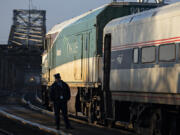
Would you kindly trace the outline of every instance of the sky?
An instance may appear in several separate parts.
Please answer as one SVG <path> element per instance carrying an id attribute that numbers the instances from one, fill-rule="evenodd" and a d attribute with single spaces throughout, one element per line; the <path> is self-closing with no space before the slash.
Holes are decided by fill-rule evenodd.
<path id="1" fill-rule="evenodd" d="M 0 0 L 0 44 L 5 44 L 7 43 L 11 25 L 13 24 L 12 17 L 13 19 L 13 9 L 29 9 L 29 1 L 30 1 L 30 6 L 33 10 L 34 9 L 46 10 L 46 21 L 47 31 L 54 26 L 54 25 L 76 16 L 80 16 L 79 15 L 92 9 L 94 9 L 102 5 L 112 2 L 114 0 L 4 0 Z M 171 1 L 175 1 L 175 0 L 171 0 Z M 176 0 L 177 1 L 180 1 L 180 0 Z"/>
<path id="2" fill-rule="evenodd" d="M 30 6 L 33 10 L 34 9 L 46 10 L 46 19 L 47 32 L 51 28 L 56 24 L 64 21 L 73 17 L 78 16 L 81 14 L 90 10 L 98 7 L 107 3 L 109 3 L 113 0 L 30 0 Z M 13 9 L 28 9 L 29 7 L 29 0 L 0 0 L 0 44 L 5 44 L 7 43 L 11 25 L 13 24 L 13 19 L 12 21 L 13 15 Z"/>

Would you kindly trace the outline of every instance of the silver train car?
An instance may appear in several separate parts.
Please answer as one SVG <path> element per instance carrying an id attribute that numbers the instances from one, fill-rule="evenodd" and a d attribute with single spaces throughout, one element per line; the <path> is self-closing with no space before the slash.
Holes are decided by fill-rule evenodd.
<path id="1" fill-rule="evenodd" d="M 140 134 L 159 135 L 168 135 L 172 134 L 175 135 L 179 134 L 178 127 L 180 112 L 180 29 L 180 2 L 162 7 L 150 10 L 140 13 L 112 20 L 105 26 L 104 30 L 103 63 L 104 61 L 103 80 L 103 89 L 105 92 L 105 110 L 107 117 L 112 121 L 118 121 L 126 123 L 129 127 L 130 123 Z"/>

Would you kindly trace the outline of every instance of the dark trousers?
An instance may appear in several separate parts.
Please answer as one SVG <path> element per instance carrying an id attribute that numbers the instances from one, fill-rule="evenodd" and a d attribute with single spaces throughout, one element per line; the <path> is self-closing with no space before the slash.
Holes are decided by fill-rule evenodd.
<path id="1" fill-rule="evenodd" d="M 62 112 L 62 116 L 63 114 L 64 121 L 66 128 L 69 128 L 70 126 L 69 119 L 68 121 L 67 107 L 67 102 L 66 101 L 64 102 L 54 102 L 54 108 L 55 120 L 57 128 L 58 130 L 60 126 L 60 109 Z"/>

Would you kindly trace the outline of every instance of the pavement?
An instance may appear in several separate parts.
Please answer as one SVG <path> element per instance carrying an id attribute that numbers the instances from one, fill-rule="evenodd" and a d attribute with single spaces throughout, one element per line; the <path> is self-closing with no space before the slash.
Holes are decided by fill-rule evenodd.
<path id="1" fill-rule="evenodd" d="M 0 98 L 0 125 L 4 125 L 5 126 L 0 126 L 0 129 L 2 127 L 6 129 L 8 129 L 7 125 L 12 126 L 17 124 L 17 128 L 14 126 L 14 128 L 8 130 L 12 131 L 11 130 L 19 135 L 24 135 L 22 134 L 31 135 L 62 135 L 93 135 L 102 135 L 100 134 L 107 135 L 132 135 L 134 134 L 123 130 L 114 129 L 110 129 L 103 126 L 98 125 L 90 124 L 88 122 L 72 118 L 70 118 L 71 125 L 76 129 L 70 130 L 65 129 L 65 126 L 63 120 L 61 120 L 61 127 L 59 132 L 55 128 L 54 116 L 53 112 L 49 111 L 44 107 L 36 95 L 35 97 L 33 92 L 29 92 L 31 93 L 26 93 L 25 96 L 19 95 L 18 98 L 14 98 L 14 96 L 10 96 L 7 101 L 6 98 Z M 14 131 L 16 129 L 19 131 Z M 13 125 L 10 123 L 14 123 Z"/>
<path id="2" fill-rule="evenodd" d="M 22 100 L 20 95 L 16 96 L 7 94 L 8 95 L 2 96 L 0 98 L 0 128 L 10 132 L 14 133 L 14 135 L 25 135 L 23 134 L 30 135 L 71 135 L 71 133 L 62 131 L 62 130 L 59 131 L 55 129 L 54 122 L 52 117 L 47 117 L 46 115 L 42 115 L 42 113 L 28 108 L 27 106 Z"/>
<path id="3" fill-rule="evenodd" d="M 98 135 L 100 134 L 107 135 L 105 134 L 110 135 L 108 134 L 115 135 L 133 135 L 135 134 L 126 130 L 123 130 L 108 128 L 101 125 L 88 123 L 89 122 L 81 119 L 83 119 L 82 117 L 79 119 L 73 117 L 69 117 L 69 120 L 70 119 L 72 124 L 75 129 L 70 132 L 74 135 L 81 135 L 87 134 L 92 135 Z M 38 93 L 36 93 L 35 96 L 30 94 L 23 96 L 25 97 L 21 100 L 25 100 L 23 102 L 27 104 L 30 108 L 42 113 L 51 117 L 54 117 L 54 113 L 50 111 L 47 110 L 42 104 L 42 102 L 40 98 L 39 97 Z M 84 131 L 85 130 L 87 131 Z"/>

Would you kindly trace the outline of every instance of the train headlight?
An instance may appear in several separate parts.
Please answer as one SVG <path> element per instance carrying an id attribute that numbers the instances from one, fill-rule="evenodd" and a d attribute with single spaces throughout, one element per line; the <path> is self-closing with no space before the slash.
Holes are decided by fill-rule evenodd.
<path id="1" fill-rule="evenodd" d="M 34 77 L 30 77 L 29 81 L 32 82 L 34 82 L 35 81 Z"/>

